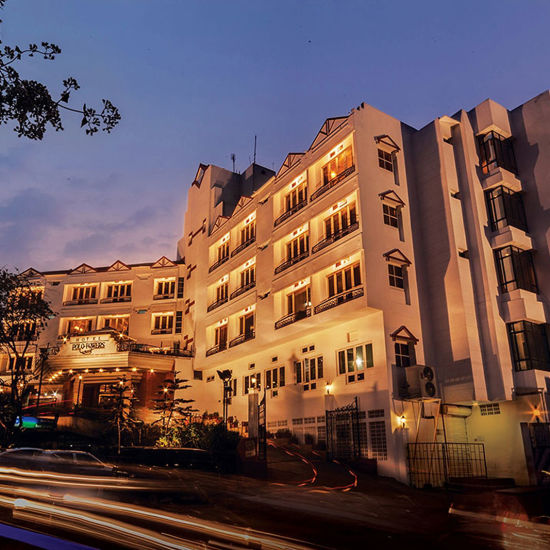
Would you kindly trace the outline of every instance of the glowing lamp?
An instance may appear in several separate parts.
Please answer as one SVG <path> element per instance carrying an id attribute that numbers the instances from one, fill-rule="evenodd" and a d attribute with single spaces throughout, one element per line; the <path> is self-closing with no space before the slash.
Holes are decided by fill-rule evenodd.
<path id="1" fill-rule="evenodd" d="M 330 395 L 333 390 L 333 385 L 327 383 L 325 386 L 326 394 L 329 395 Z"/>
<path id="2" fill-rule="evenodd" d="M 400 428 L 404 429 L 406 426 L 406 417 L 403 415 L 402 415 L 396 420 L 398 420 L 398 424 Z"/>

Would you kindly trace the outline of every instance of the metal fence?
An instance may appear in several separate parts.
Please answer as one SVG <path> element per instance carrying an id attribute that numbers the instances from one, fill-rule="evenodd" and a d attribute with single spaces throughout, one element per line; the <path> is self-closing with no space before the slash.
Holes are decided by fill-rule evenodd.
<path id="1" fill-rule="evenodd" d="M 454 479 L 463 478 L 487 478 L 487 471 L 484 447 L 484 443 L 408 443 L 407 448 L 410 481 L 411 485 L 421 488 L 427 486 L 438 487 Z"/>

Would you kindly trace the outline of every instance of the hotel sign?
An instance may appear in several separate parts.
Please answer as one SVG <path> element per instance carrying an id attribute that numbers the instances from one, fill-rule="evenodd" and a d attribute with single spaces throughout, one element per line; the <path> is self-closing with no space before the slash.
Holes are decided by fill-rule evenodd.
<path id="1" fill-rule="evenodd" d="M 81 354 L 86 355 L 91 354 L 94 350 L 101 349 L 105 349 L 105 341 L 94 341 L 90 342 L 77 342 L 71 344 L 71 351 L 79 351 Z"/>
<path id="2" fill-rule="evenodd" d="M 105 335 L 91 335 L 89 336 L 72 336 L 60 349 L 59 355 L 82 356 L 99 355 L 117 353 L 117 343 L 112 337 Z"/>

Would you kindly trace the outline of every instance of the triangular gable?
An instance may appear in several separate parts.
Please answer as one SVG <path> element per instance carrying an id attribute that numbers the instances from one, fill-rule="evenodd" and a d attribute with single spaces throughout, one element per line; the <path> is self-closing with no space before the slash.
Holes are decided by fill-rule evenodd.
<path id="1" fill-rule="evenodd" d="M 383 135 L 375 136 L 375 142 L 378 144 L 383 144 L 392 149 L 396 151 L 400 151 L 400 147 L 397 144 L 389 135 L 385 134 Z"/>
<path id="2" fill-rule="evenodd" d="M 277 177 L 281 176 L 289 170 L 295 165 L 298 164 L 301 159 L 305 153 L 289 153 L 285 159 L 281 167 L 277 173 Z"/>
<path id="3" fill-rule="evenodd" d="M 194 180 L 191 185 L 197 185 L 195 186 L 200 187 L 203 178 L 206 171 L 209 166 L 209 165 L 204 164 L 200 163 Z"/>
<path id="4" fill-rule="evenodd" d="M 308 150 L 310 150 L 314 148 L 327 138 L 328 136 L 338 128 L 347 120 L 348 116 L 339 117 L 331 118 L 326 119 L 311 145 Z"/>
<path id="5" fill-rule="evenodd" d="M 241 196 L 238 202 L 235 207 L 234 212 L 243 207 L 252 200 L 252 197 L 244 195 L 242 196 Z"/>
<path id="6" fill-rule="evenodd" d="M 397 329 L 393 332 L 390 335 L 394 341 L 398 339 L 412 341 L 416 343 L 419 341 L 404 324 Z"/>
<path id="7" fill-rule="evenodd" d="M 404 265 L 411 265 L 410 261 L 399 249 L 395 248 L 383 254 L 387 261 L 392 261 Z"/>
<path id="8" fill-rule="evenodd" d="M 126 264 L 119 260 L 115 261 L 110 267 L 108 267 L 107 271 L 123 271 L 130 270 L 130 269 Z"/>
<path id="9" fill-rule="evenodd" d="M 395 206 L 403 207 L 405 204 L 395 191 L 391 190 L 389 190 L 379 194 L 379 196 L 382 201 L 392 203 L 394 207 Z"/>
<path id="10" fill-rule="evenodd" d="M 83 263 L 75 268 L 71 271 L 70 270 L 70 274 L 76 274 L 93 273 L 97 272 L 97 270 L 87 264 Z"/>
<path id="11" fill-rule="evenodd" d="M 213 230 L 217 229 L 223 225 L 229 218 L 229 216 L 218 215 L 218 216 L 215 221 L 213 226 Z"/>
<path id="12" fill-rule="evenodd" d="M 165 256 L 162 256 L 161 258 L 154 263 L 151 267 L 153 268 L 172 267 L 176 265 L 175 263 L 170 260 Z"/>
<path id="13" fill-rule="evenodd" d="M 23 277 L 28 279 L 42 277 L 42 274 L 33 268 L 31 267 L 21 273 L 21 277 Z"/>

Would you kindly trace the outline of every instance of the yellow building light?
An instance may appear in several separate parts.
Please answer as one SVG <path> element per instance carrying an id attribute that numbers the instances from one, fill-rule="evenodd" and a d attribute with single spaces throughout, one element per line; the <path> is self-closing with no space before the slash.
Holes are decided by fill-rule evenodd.
<path id="1" fill-rule="evenodd" d="M 403 415 L 402 415 L 398 417 L 397 420 L 399 427 L 403 429 L 406 428 L 406 417 Z"/>
<path id="2" fill-rule="evenodd" d="M 230 237 L 230 233 L 228 232 L 220 239 L 219 243 L 220 245 L 225 243 L 225 242 L 229 241 Z"/>

